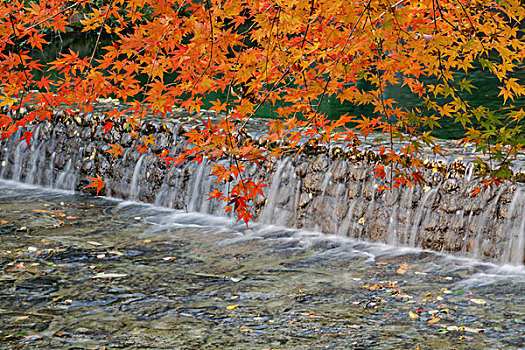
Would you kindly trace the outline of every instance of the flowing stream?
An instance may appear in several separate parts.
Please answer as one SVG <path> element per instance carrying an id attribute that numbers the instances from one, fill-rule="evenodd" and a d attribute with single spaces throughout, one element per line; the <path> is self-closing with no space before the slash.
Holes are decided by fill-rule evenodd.
<path id="1" fill-rule="evenodd" d="M 0 183 L 0 348 L 13 349 L 105 349 L 124 348 L 171 349 L 375 349 L 484 349 L 521 349 L 525 341 L 525 268 L 521 265 L 498 265 L 419 249 L 360 242 L 346 237 L 261 224 L 239 225 L 226 218 L 179 211 L 142 204 L 76 194 L 68 191 L 51 190 L 5 181 Z"/>

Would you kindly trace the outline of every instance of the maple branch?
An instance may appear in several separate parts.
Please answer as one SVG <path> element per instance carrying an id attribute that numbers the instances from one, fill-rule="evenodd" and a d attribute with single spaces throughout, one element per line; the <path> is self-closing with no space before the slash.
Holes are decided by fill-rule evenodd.
<path id="1" fill-rule="evenodd" d="M 476 115 L 471 107 L 453 85 L 450 84 L 448 80 L 445 76 L 442 59 L 442 55 L 441 50 L 437 48 L 438 59 L 440 74 L 442 80 L 454 93 L 461 101 L 465 107 L 472 116 L 476 117 Z M 487 143 L 489 158 L 489 165 L 492 170 L 492 166 L 493 167 L 492 163 L 493 159 L 493 152 L 491 148 L 490 139 Z M 436 4 L 439 8 L 438 0 L 432 0 L 434 18 L 436 18 Z M 434 21 L 434 27 L 435 27 L 434 31 L 437 33 L 438 30 L 436 21 Z"/>
<path id="2" fill-rule="evenodd" d="M 26 32 L 46 22 L 47 22 L 61 14 L 66 12 L 71 9 L 76 7 L 82 3 L 91 0 L 80 0 L 73 4 L 48 17 L 24 29 L 23 32 Z M 11 40 L 15 36 L 12 36 L 7 38 L 7 40 Z M 55 8 L 57 8 L 61 5 L 56 5 Z M 67 0 L 64 2 L 68 2 Z"/>
<path id="3" fill-rule="evenodd" d="M 22 66 L 22 71 L 25 77 L 24 83 L 24 88 L 21 95 L 19 99 L 18 107 L 16 112 L 16 116 L 17 122 L 20 117 L 23 101 L 24 98 L 29 89 L 28 85 L 29 79 L 26 70 L 26 66 Z M 9 18 L 14 38 L 14 44 L 16 48 L 16 53 L 20 60 L 21 66 L 24 61 L 21 54 L 21 50 L 19 41 L 18 37 L 14 23 L 14 18 L 15 18 L 13 14 L 9 14 Z M 8 10 L 7 1 L 5 0 L 4 3 L 5 6 Z"/>
<path id="4" fill-rule="evenodd" d="M 214 26 L 211 11 L 211 7 L 210 0 L 206 0 L 208 6 L 207 7 L 207 11 L 209 19 L 210 25 L 210 39 L 211 43 L 210 54 L 210 58 L 207 65 L 204 70 L 198 78 L 194 83 L 190 91 L 193 91 L 196 85 L 200 82 L 211 66 L 213 58 L 214 50 L 213 52 L 214 46 Z M 200 119 L 200 116 L 197 117 Z"/>
<path id="5" fill-rule="evenodd" d="M 353 35 L 359 23 L 363 17 L 366 12 L 370 18 L 370 5 L 372 0 L 369 1 L 365 8 L 361 13 L 349 34 L 344 44 L 339 53 L 336 57 L 336 59 L 331 62 L 331 66 L 338 63 L 343 55 L 345 49 Z M 333 76 L 329 75 L 320 98 L 319 103 L 313 117 L 315 119 L 317 115 L 320 108 L 321 103 L 326 93 L 328 85 Z M 320 77 L 329 69 L 327 67 L 316 77 Z M 363 30 L 366 26 L 367 20 L 363 24 Z M 355 56 L 354 56 L 349 63 L 351 63 L 355 60 Z M 350 48 L 358 41 L 356 39 Z"/>
<path id="6" fill-rule="evenodd" d="M 114 0 L 110 0 L 105 16 L 101 25 L 101 28 L 98 34 L 96 42 L 91 56 L 88 65 L 87 70 L 91 69 L 92 62 L 93 60 L 99 44 L 103 29 L 107 21 L 110 12 L 114 2 Z"/>

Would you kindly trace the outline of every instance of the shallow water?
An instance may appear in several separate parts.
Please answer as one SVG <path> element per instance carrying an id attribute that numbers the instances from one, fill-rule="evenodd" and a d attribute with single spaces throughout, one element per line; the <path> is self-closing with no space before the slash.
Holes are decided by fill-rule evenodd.
<path id="1" fill-rule="evenodd" d="M 525 342 L 525 268 L 521 266 L 502 266 L 420 250 L 359 242 L 341 237 L 261 225 L 245 227 L 227 219 L 192 213 L 182 213 L 146 205 L 23 186 L 8 182 L 0 182 L 0 348 L 57 349 L 133 348 L 170 349 L 417 349 L 519 349 Z"/>

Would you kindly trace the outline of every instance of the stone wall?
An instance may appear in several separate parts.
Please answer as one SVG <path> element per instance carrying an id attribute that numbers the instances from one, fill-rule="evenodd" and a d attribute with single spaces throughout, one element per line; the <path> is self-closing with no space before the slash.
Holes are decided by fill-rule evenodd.
<path id="1" fill-rule="evenodd" d="M 377 192 L 380 182 L 375 178 L 370 165 L 373 161 L 365 154 L 349 157 L 335 148 L 325 152 L 280 160 L 262 169 L 255 167 L 248 170 L 249 174 L 267 181 L 266 198 L 257 198 L 253 215 L 260 222 L 350 236 L 359 239 L 416 247 L 520 264 L 524 261 L 525 239 L 525 193 L 522 185 L 506 185 L 471 198 L 470 194 L 474 185 L 470 167 L 454 170 L 450 168 L 430 169 L 424 175 L 428 185 L 414 188 Z M 65 118 L 57 115 L 55 121 L 45 123 L 37 128 L 30 151 L 17 135 L 0 143 L 0 177 L 43 186 L 86 192 L 87 176 L 102 175 L 107 185 L 105 195 L 146 202 L 177 209 L 222 215 L 218 204 L 204 199 L 204 194 L 211 192 L 213 181 L 205 164 L 188 163 L 168 170 L 158 159 L 131 151 L 136 145 L 136 140 L 117 125 L 105 135 L 100 129 L 100 116 L 92 115 L 82 118 Z M 151 155 L 160 153 L 165 147 L 173 152 L 181 151 L 186 142 L 183 135 L 185 127 L 175 122 L 162 123 L 153 119 L 144 124 L 141 134 L 146 135 L 154 134 L 157 139 Z M 109 143 L 118 143 L 128 149 L 122 157 L 113 158 L 107 151 Z"/>

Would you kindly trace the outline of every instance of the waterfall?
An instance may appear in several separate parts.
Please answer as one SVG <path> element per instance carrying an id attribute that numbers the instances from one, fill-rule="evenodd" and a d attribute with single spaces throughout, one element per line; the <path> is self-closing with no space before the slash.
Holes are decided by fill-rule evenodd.
<path id="1" fill-rule="evenodd" d="M 277 196 L 281 183 L 281 173 L 286 166 L 290 159 L 287 158 L 283 160 L 278 162 L 275 172 L 273 175 L 271 184 L 268 193 L 266 197 L 266 204 L 262 213 L 260 214 L 259 221 L 263 223 L 273 223 L 274 212 L 276 206 Z"/>
<path id="2" fill-rule="evenodd" d="M 79 175 L 72 168 L 72 159 L 69 159 L 64 169 L 58 173 L 56 181 L 54 185 L 55 188 L 60 189 L 69 190 L 73 191 L 75 189 L 76 181 Z"/>
<path id="3" fill-rule="evenodd" d="M 132 178 L 129 189 L 129 194 L 128 198 L 131 200 L 138 200 L 140 193 L 139 178 L 142 165 L 143 161 L 146 156 L 147 155 L 141 155 L 134 168 Z"/>
<path id="4" fill-rule="evenodd" d="M 390 244 L 391 245 L 395 245 L 399 243 L 398 240 L 398 234 L 397 230 L 398 222 L 397 216 L 398 210 L 398 206 L 399 205 L 395 204 L 392 210 L 392 211 L 391 215 L 389 219 L 389 223 L 387 231 L 387 238 L 386 243 Z"/>
<path id="5" fill-rule="evenodd" d="M 317 155 L 302 154 L 298 157 L 277 160 L 274 164 L 248 167 L 244 175 L 270 185 L 264 189 L 265 199 L 259 196 L 254 201 L 252 214 L 255 220 L 262 223 L 307 229 L 396 245 L 420 247 L 485 259 L 498 260 L 515 264 L 523 263 L 525 256 L 525 187 L 521 184 L 506 184 L 495 190 L 471 197 L 472 189 L 475 184 L 474 167 L 468 164 L 464 175 L 450 173 L 445 176 L 429 169 L 425 174 L 426 187 L 401 187 L 390 192 L 377 190 L 384 182 L 374 176 L 373 163 L 342 158 L 332 158 L 325 154 Z M 106 152 L 107 146 L 103 132 L 94 132 L 90 126 L 82 127 L 71 123 L 54 125 L 47 123 L 36 129 L 30 150 L 24 142 L 18 142 L 20 131 L 8 140 L 0 140 L 0 178 L 63 189 L 82 189 L 88 184 L 87 177 L 100 174 L 105 182 L 108 195 L 133 200 L 141 200 L 176 209 L 223 215 L 224 202 L 211 202 L 204 196 L 217 186 L 206 159 L 199 164 L 188 162 L 169 169 L 157 163 L 159 153 L 132 158 L 131 150 L 134 140 L 126 141 L 125 135 L 118 136 L 115 142 L 128 143 L 124 156 L 114 158 Z M 187 141 L 179 136 L 179 124 L 174 124 L 167 134 L 155 134 L 158 141 L 164 139 L 164 147 L 174 155 L 182 153 Z M 219 189 L 226 193 L 231 189 L 231 183 L 221 183 Z"/>
<path id="6" fill-rule="evenodd" d="M 425 217 L 427 212 L 431 207 L 435 199 L 435 196 L 438 192 L 439 186 L 433 189 L 429 189 L 423 197 L 417 209 L 414 222 L 412 226 L 410 237 L 409 246 L 415 247 L 418 242 L 417 238 L 418 238 L 420 231 L 420 226 L 422 221 Z M 426 208 L 427 202 L 429 202 L 428 208 Z M 434 195 L 432 201 L 429 200 Z"/>
<path id="7" fill-rule="evenodd" d="M 503 260 L 516 264 L 518 264 L 524 260 L 525 243 L 525 197 L 521 188 L 516 190 L 516 191 L 509 207 L 503 228 L 503 232 L 509 235 L 508 243 L 503 254 Z"/>
<path id="8" fill-rule="evenodd" d="M 187 210 L 190 212 L 198 211 L 200 203 L 204 194 L 201 190 L 202 183 L 202 179 L 204 172 L 206 169 L 206 163 L 207 162 L 203 161 L 197 165 L 197 169 L 195 173 L 196 175 L 191 177 L 190 184 L 188 187 L 189 191 L 187 195 L 188 196 L 187 205 Z"/>
<path id="9" fill-rule="evenodd" d="M 12 175 L 11 179 L 14 181 L 20 181 L 21 177 L 22 167 L 22 163 L 24 152 L 21 148 L 27 147 L 25 143 L 19 141 L 15 149 L 14 155 L 14 159 L 12 171 Z"/>

